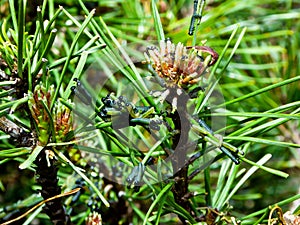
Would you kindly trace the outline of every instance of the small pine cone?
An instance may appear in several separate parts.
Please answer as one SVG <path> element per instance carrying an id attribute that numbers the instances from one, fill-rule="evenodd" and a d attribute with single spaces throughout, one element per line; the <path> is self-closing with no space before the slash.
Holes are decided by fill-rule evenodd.
<path id="1" fill-rule="evenodd" d="M 43 146 L 47 144 L 50 136 L 50 118 L 48 112 L 49 112 L 53 94 L 54 94 L 54 85 L 50 86 L 48 90 L 41 84 L 38 85 L 37 84 L 33 93 L 31 92 L 28 93 L 29 100 L 28 102 L 29 108 L 38 128 L 38 138 L 40 143 L 39 144 Z"/>
<path id="2" fill-rule="evenodd" d="M 73 121 L 71 111 L 69 108 L 64 105 L 59 101 L 55 103 L 54 108 L 52 114 L 54 125 L 55 132 L 55 136 L 56 142 L 62 142 L 67 134 L 68 133 L 73 130 Z M 68 100 L 68 103 L 71 104 L 71 102 L 72 101 Z"/>

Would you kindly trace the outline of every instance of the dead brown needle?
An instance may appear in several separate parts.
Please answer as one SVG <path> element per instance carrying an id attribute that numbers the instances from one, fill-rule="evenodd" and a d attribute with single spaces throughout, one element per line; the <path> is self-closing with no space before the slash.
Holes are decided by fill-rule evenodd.
<path id="1" fill-rule="evenodd" d="M 59 198 L 66 196 L 71 195 L 79 191 L 82 188 L 77 188 L 68 192 L 57 195 L 42 201 L 36 205 L 20 216 L 14 219 L 13 219 L 1 224 L 0 225 L 7 225 L 19 220 L 26 216 L 30 213 L 32 212 L 45 203 L 53 200 Z"/>

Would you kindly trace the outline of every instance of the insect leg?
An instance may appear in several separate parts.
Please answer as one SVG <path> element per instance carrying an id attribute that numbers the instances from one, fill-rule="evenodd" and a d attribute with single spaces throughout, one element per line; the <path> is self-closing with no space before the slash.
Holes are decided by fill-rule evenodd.
<path id="1" fill-rule="evenodd" d="M 193 35 L 195 28 L 195 20 L 198 19 L 198 24 L 200 24 L 202 16 L 202 10 L 204 6 L 205 0 L 201 0 L 201 4 L 199 8 L 198 9 L 198 4 L 199 4 L 198 0 L 194 0 L 194 4 L 193 15 L 192 15 L 189 29 L 188 33 L 190 36 Z"/>
<path id="2" fill-rule="evenodd" d="M 239 161 L 238 154 L 243 154 L 243 152 L 242 152 L 235 147 L 227 143 L 220 142 L 220 141 L 215 135 L 211 129 L 203 120 L 199 119 L 197 121 L 200 126 L 201 127 L 197 127 L 193 126 L 200 134 L 204 139 L 214 145 L 218 148 L 226 155 L 236 164 L 239 164 Z"/>
<path id="3" fill-rule="evenodd" d="M 92 102 L 93 100 L 91 95 L 90 94 L 85 88 L 80 81 L 76 78 L 72 79 L 76 82 L 77 86 L 72 86 L 71 89 L 72 93 L 74 93 L 85 105 L 89 105 L 93 103 Z"/>
<path id="4" fill-rule="evenodd" d="M 211 61 L 209 62 L 208 66 L 213 66 L 211 65 L 215 64 L 219 57 L 218 53 L 211 48 L 207 46 L 189 46 L 185 47 L 188 49 L 195 48 L 197 50 L 199 50 L 207 53 L 211 55 L 212 57 Z"/>

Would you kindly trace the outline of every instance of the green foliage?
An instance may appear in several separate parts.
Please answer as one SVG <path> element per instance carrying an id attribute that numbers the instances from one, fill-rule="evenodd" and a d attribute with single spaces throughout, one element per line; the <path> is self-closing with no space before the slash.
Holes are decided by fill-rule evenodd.
<path id="1" fill-rule="evenodd" d="M 299 215 L 299 165 L 300 73 L 299 68 L 300 18 L 299 1 L 256 1 L 208 1 L 196 10 L 204 13 L 200 24 L 196 24 L 193 37 L 188 35 L 193 8 L 193 1 L 117 0 L 93 1 L 59 1 L 47 0 L 40 3 L 8 0 L 0 2 L 0 163 L 2 170 L 0 174 L 0 224 L 17 217 L 44 199 L 35 192 L 41 189 L 41 184 L 35 181 L 34 173 L 39 174 L 37 163 L 44 152 L 48 164 L 57 166 L 58 185 L 65 194 L 62 201 L 73 224 L 85 224 L 86 218 L 97 220 L 101 216 L 104 224 L 177 224 L 184 221 L 189 224 L 280 224 L 282 214 L 291 209 L 295 217 Z M 145 48 L 155 45 L 169 37 L 173 43 L 181 42 L 186 46 L 209 46 L 219 53 L 219 59 L 205 76 L 186 91 L 190 92 L 196 86 L 202 86 L 196 97 L 187 102 L 186 106 L 195 105 L 189 116 L 198 116 L 212 127 L 213 133 L 202 127 L 188 116 L 195 131 L 189 138 L 196 142 L 195 151 L 185 156 L 190 158 L 196 152 L 200 157 L 178 172 L 178 176 L 164 178 L 164 170 L 170 169 L 164 159 L 173 149 L 179 132 L 174 111 L 181 108 L 162 100 L 162 88 L 151 84 L 151 73 L 144 63 Z M 34 220 L 41 224 L 52 224 L 41 207 L 17 222 L 30 225 Z M 178 179 L 185 169 L 191 180 L 183 180 L 188 189 L 187 196 L 177 199 L 184 191 Z M 242 162 L 236 165 L 221 152 L 223 146 Z M 122 115 L 130 115 L 129 128 L 123 129 Z M 80 186 L 82 191 L 73 194 L 68 192 Z M 112 173 L 121 172 L 122 176 L 110 177 Z M 154 170 L 147 165 L 153 159 Z M 119 102 L 118 106 L 103 101 Z M 129 176 L 133 182 L 125 182 Z M 127 100 L 118 98 L 123 95 Z"/>

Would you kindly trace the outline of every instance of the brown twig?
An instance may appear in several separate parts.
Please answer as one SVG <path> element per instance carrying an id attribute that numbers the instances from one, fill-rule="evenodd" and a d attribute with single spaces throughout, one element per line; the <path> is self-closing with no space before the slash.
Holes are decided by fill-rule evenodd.
<path id="1" fill-rule="evenodd" d="M 41 189 L 41 194 L 44 199 L 47 199 L 61 194 L 61 189 L 58 185 L 57 172 L 57 168 L 54 164 L 56 159 L 48 156 L 50 155 L 46 155 L 46 150 L 43 150 L 38 156 L 35 162 L 36 166 L 37 164 L 36 172 L 38 176 L 37 181 L 41 186 L 42 190 Z M 59 224 L 70 225 L 71 223 L 69 215 L 67 215 L 64 208 L 60 198 L 56 198 L 46 202 L 46 204 L 44 208 L 45 212 L 49 217 L 54 225 Z"/>

